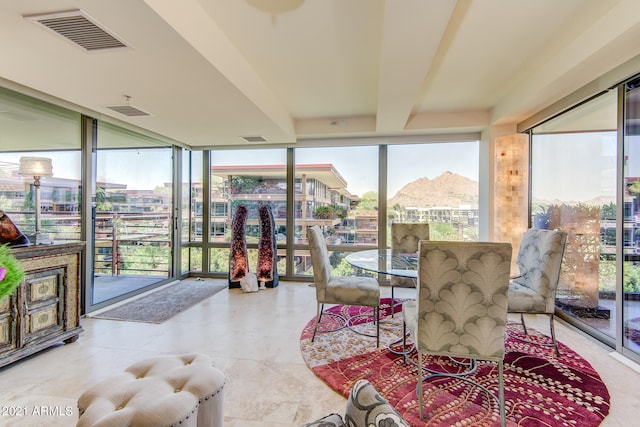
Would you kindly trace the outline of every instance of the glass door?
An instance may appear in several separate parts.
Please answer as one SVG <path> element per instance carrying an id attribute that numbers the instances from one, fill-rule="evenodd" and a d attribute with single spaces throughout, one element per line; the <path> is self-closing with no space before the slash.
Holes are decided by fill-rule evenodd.
<path id="1" fill-rule="evenodd" d="M 96 165 L 94 232 L 94 268 L 91 305 L 114 302 L 166 281 L 173 276 L 172 267 L 172 225 L 173 164 L 171 147 L 163 146 L 153 139 L 101 122 L 98 128 L 98 147 Z"/>
<path id="2" fill-rule="evenodd" d="M 565 319 L 611 345 L 616 341 L 617 294 L 616 290 L 617 262 L 616 236 L 618 231 L 616 197 L 617 127 L 617 91 L 612 90 L 532 129 L 531 150 L 531 227 L 563 230 L 568 234 L 556 299 L 556 309 Z"/>

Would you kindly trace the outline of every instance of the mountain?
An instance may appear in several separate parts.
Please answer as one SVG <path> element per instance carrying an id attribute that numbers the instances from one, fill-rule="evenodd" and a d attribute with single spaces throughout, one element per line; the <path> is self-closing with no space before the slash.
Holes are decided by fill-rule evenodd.
<path id="1" fill-rule="evenodd" d="M 479 184 L 475 181 L 448 171 L 433 179 L 423 177 L 407 184 L 403 187 L 392 197 L 388 201 L 388 206 L 391 210 L 395 204 L 399 204 L 405 207 L 443 206 L 454 207 L 458 207 L 461 205 L 478 205 Z"/>

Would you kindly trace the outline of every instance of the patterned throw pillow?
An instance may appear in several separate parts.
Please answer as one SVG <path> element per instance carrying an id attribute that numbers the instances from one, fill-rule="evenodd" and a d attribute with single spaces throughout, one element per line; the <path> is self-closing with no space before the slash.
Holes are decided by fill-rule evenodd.
<path id="1" fill-rule="evenodd" d="M 346 427 L 340 415 L 334 413 L 326 416 L 313 422 L 306 424 L 300 427 Z"/>
<path id="2" fill-rule="evenodd" d="M 362 426 L 393 427 L 410 427 L 409 423 L 405 421 L 401 415 L 389 404 L 385 398 L 381 396 L 370 382 L 366 380 L 359 380 L 354 385 L 351 391 L 347 404 L 345 418 L 346 425 Z"/>

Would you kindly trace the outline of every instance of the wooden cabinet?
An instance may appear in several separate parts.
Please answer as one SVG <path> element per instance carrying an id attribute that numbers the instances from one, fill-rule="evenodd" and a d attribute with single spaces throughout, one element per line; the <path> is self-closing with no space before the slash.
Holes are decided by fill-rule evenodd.
<path id="1" fill-rule="evenodd" d="M 60 342 L 74 342 L 82 331 L 80 323 L 80 273 L 81 257 L 84 246 L 83 242 L 57 245 L 39 245 L 13 249 L 15 255 L 25 273 L 25 277 L 14 294 L 0 301 L 0 367 L 8 364 Z"/>

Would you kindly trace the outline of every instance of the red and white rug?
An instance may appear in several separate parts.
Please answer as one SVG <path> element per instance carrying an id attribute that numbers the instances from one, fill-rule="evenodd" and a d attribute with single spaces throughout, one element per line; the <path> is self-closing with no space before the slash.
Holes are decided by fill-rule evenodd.
<path id="1" fill-rule="evenodd" d="M 312 371 L 332 388 L 346 397 L 357 380 L 365 378 L 414 426 L 499 426 L 499 414 L 496 402 L 478 388 L 456 379 L 446 378 L 431 379 L 423 383 L 426 420 L 420 422 L 416 394 L 417 368 L 410 363 L 404 364 L 402 356 L 389 350 L 386 346 L 402 337 L 402 314 L 396 312 L 394 318 L 390 318 L 390 299 L 382 299 L 381 348 L 375 349 L 375 339 L 358 334 L 346 328 L 333 332 L 317 333 L 315 342 L 311 342 L 315 318 L 311 319 L 302 332 L 300 342 L 303 358 Z M 522 335 L 520 325 L 511 324 L 507 326 L 509 333 L 505 343 L 506 350 L 504 370 L 505 404 L 508 426 L 558 426 L 589 427 L 598 426 L 609 412 L 610 396 L 604 383 L 590 364 L 570 348 L 559 342 L 561 355 L 557 358 L 553 349 L 526 343 L 514 338 Z M 477 371 L 469 377 L 498 395 L 498 371 L 495 363 L 479 362 Z M 334 306 L 328 310 L 351 318 L 371 311 L 368 307 Z M 426 368 L 451 370 L 457 368 L 448 358 L 430 357 L 425 364 Z M 355 328 L 361 328 L 364 333 L 376 333 L 369 316 L 361 316 L 354 320 Z M 323 315 L 319 330 L 335 329 L 337 321 L 336 317 Z M 529 330 L 534 339 L 545 341 L 549 339 L 533 330 Z"/>

